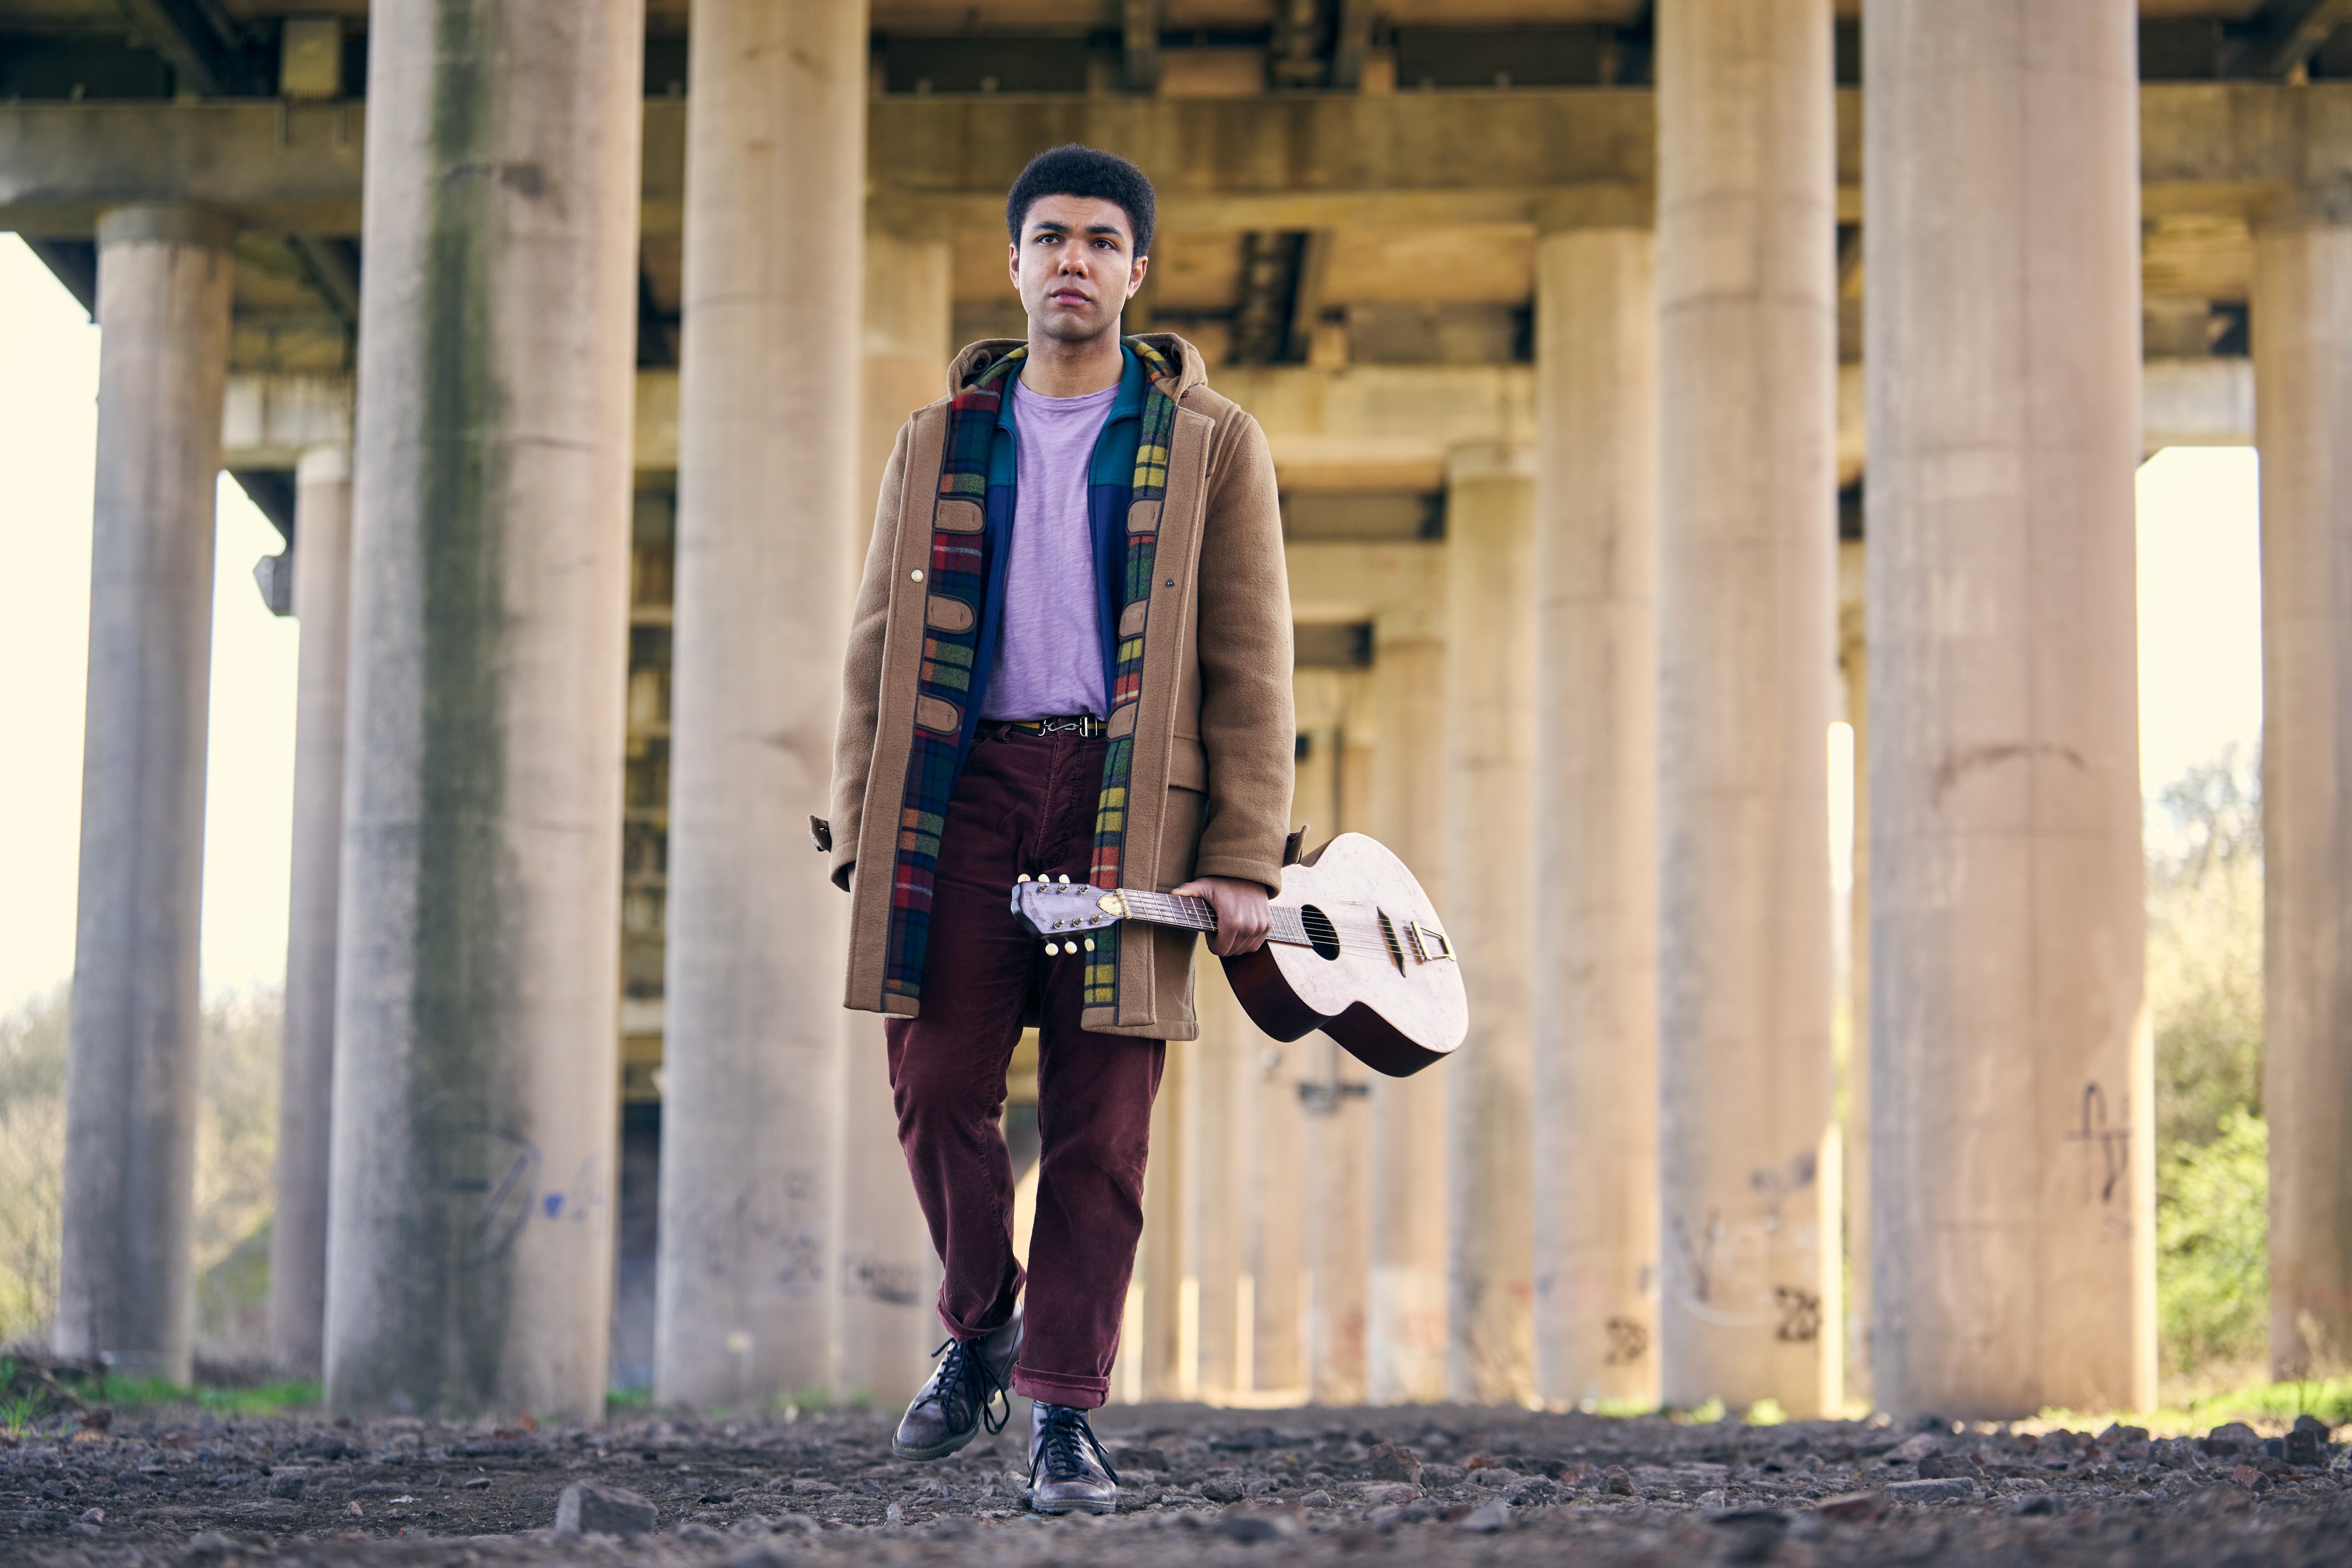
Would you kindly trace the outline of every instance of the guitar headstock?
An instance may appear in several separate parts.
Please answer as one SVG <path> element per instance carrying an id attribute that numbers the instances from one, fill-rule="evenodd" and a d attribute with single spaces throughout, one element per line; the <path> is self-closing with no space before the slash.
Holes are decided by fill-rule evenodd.
<path id="1" fill-rule="evenodd" d="M 1013 887 L 1011 907 L 1015 916 L 1031 932 L 1045 940 L 1047 954 L 1055 955 L 1066 948 L 1072 952 L 1094 950 L 1093 934 L 1126 918 L 1127 910 L 1121 893 L 1080 883 L 1023 879 Z"/>

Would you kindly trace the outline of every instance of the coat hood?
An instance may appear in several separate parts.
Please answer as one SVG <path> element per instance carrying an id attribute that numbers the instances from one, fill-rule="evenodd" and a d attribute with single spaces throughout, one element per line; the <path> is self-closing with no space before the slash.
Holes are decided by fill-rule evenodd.
<path id="1" fill-rule="evenodd" d="M 1024 339 L 988 339 L 969 344 L 955 357 L 949 373 L 949 396 L 959 395 L 1011 351 L 1026 346 Z M 1206 382 L 1204 357 L 1198 349 L 1175 332 L 1147 332 L 1137 335 L 1177 366 L 1179 374 L 1178 396 Z"/>

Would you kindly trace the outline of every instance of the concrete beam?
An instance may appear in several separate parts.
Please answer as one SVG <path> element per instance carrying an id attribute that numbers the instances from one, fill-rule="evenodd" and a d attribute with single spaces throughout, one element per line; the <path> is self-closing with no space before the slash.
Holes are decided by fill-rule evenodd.
<path id="1" fill-rule="evenodd" d="M 1444 543 L 1434 542 L 1364 543 L 1331 542 L 1294 542 L 1286 548 L 1286 572 L 1291 585 L 1294 620 L 1303 624 L 1326 625 L 1380 621 L 1391 636 L 1437 638 L 1444 633 L 1438 608 L 1444 596 Z"/>
<path id="2" fill-rule="evenodd" d="M 1446 450 L 1469 442 L 1527 444 L 1534 437 L 1534 372 L 1528 364 L 1221 367 L 1211 376 L 1213 385 L 1251 411 L 1266 432 L 1285 489 L 1436 489 L 1442 486 Z M 348 377 L 247 374 L 229 378 L 224 418 L 225 462 L 232 470 L 290 468 L 302 449 L 350 439 L 351 384 Z M 2144 447 L 2252 445 L 2253 438 L 2252 363 L 2241 358 L 2165 358 L 2144 362 Z M 640 473 L 675 470 L 677 452 L 678 381 L 676 370 L 644 369 L 636 376 L 634 465 Z M 1859 477 L 1864 463 L 1862 365 L 1840 366 L 1838 458 L 1841 484 Z"/>
<path id="3" fill-rule="evenodd" d="M 2142 451 L 2150 454 L 2168 446 L 2252 446 L 2255 440 L 2255 378 L 2252 360 L 2244 358 L 2187 357 L 2144 360 L 2141 382 Z"/>
<path id="4" fill-rule="evenodd" d="M 349 447 L 352 438 L 353 385 L 350 376 L 232 375 L 224 397 L 223 433 L 224 466 L 233 470 L 292 469 L 302 452 L 320 447 Z"/>
<path id="5" fill-rule="evenodd" d="M 310 105 L 258 100 L 153 103 L 12 103 L 0 107 L 0 226 L 32 235 L 87 238 L 100 211 L 163 191 L 205 192 L 201 202 L 231 214 L 250 229 L 350 237 L 360 234 L 363 110 L 357 102 Z"/>
<path id="6" fill-rule="evenodd" d="M 1657 146 L 1652 95 L 1644 89 L 1572 89 L 1199 100 L 1078 95 L 894 98 L 869 105 L 869 207 L 884 223 L 990 228 L 1000 222 L 1004 191 L 1037 147 L 1077 140 L 1137 158 L 1158 180 L 1162 230 L 1278 231 L 1490 223 L 1649 222 Z M 34 236 L 88 238 L 103 207 L 143 201 L 195 201 L 233 213 L 247 228 L 347 237 L 359 232 L 362 105 L 245 101 L 20 103 L 0 106 L 0 226 Z M 2141 87 L 2143 205 L 2149 215 L 2254 212 L 2292 185 L 2352 181 L 2352 84 L 2155 83 Z M 686 104 L 658 99 L 644 105 L 643 226 L 646 232 L 676 232 L 682 220 Z M 1849 223 L 1860 216 L 1860 92 L 1837 93 L 1838 216 Z"/>
<path id="7" fill-rule="evenodd" d="M 1531 443 L 1534 431 L 1534 374 L 1530 364 L 1222 367 L 1212 383 L 1252 412 L 1265 430 L 1285 489 L 1370 489 L 1434 490 L 1442 486 L 1446 450 L 1467 442 Z M 351 385 L 347 376 L 232 375 L 223 418 L 225 461 L 231 469 L 291 468 L 300 450 L 350 440 Z M 2247 359 L 2152 358 L 2143 364 L 2144 447 L 2251 445 L 2253 439 L 2252 371 Z M 640 473 L 675 470 L 677 452 L 678 380 L 675 370 L 645 369 L 636 376 L 634 465 Z M 1860 476 L 1864 459 L 1861 364 L 1840 366 L 1838 463 L 1842 485 Z"/>

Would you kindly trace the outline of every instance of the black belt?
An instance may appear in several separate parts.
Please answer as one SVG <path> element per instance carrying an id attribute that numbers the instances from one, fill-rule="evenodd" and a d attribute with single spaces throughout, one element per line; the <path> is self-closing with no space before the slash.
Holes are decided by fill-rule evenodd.
<path id="1" fill-rule="evenodd" d="M 1026 721 L 984 720 L 983 723 L 997 729 L 1010 729 L 1034 734 L 1070 732 L 1086 739 L 1107 733 L 1107 721 L 1092 715 L 1081 714 L 1050 717 Z"/>

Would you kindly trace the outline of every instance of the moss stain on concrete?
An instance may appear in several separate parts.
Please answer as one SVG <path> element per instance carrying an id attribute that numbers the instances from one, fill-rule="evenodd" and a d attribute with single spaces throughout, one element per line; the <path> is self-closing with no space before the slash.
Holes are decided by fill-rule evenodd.
<path id="1" fill-rule="evenodd" d="M 410 1207 L 404 1254 L 421 1261 L 415 1310 L 401 1316 L 421 1333 L 409 1364 L 420 1370 L 416 1403 L 458 1412 L 496 1395 L 507 1359 L 510 1249 L 534 1194 L 537 1157 L 515 1115 L 520 1100 L 514 1046 L 513 871 L 506 824 L 504 646 L 508 627 L 502 434 L 508 422 L 491 312 L 500 259 L 497 207 L 505 197 L 495 176 L 493 98 L 499 86 L 498 7 L 482 0 L 437 0 L 428 163 L 433 185 L 421 304 L 425 342 L 418 518 L 424 626 L 422 775 L 413 1016 L 415 1058 L 407 1111 L 438 1194 Z"/>

